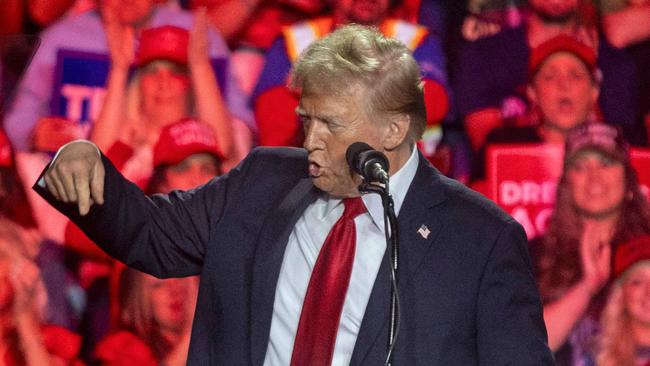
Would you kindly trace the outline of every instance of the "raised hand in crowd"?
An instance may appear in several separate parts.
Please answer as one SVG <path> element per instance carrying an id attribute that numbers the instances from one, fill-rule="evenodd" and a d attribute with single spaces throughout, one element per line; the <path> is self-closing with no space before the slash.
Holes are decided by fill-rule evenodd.
<path id="1" fill-rule="evenodd" d="M 209 57 L 208 28 L 208 20 L 205 8 L 201 7 L 194 12 L 195 16 L 194 23 L 190 33 L 188 47 L 188 65 L 194 90 L 196 114 L 199 119 L 209 124 L 214 130 L 224 157 L 230 158 L 233 150 L 233 134 L 231 117 L 220 90 L 218 81 L 212 68 Z"/>
<path id="2" fill-rule="evenodd" d="M 611 233 L 602 227 L 586 221 L 580 245 L 580 255 L 582 270 L 582 279 L 569 288 L 563 296 L 544 306 L 544 318 L 547 326 L 549 345 L 553 351 L 557 351 L 566 341 L 575 325 L 582 319 L 592 300 L 609 280 L 610 272 L 611 244 L 610 246 Z"/>
<path id="3" fill-rule="evenodd" d="M 107 43 L 111 59 L 111 64 L 112 68 L 128 69 L 134 61 L 135 55 L 135 47 L 134 40 L 135 32 L 133 26 L 124 23 L 119 21 L 113 7 L 106 6 L 103 10 L 102 14 L 106 30 Z"/>
<path id="4" fill-rule="evenodd" d="M 592 221 L 585 221 L 580 248 L 581 263 L 583 276 L 581 281 L 591 295 L 592 296 L 596 295 L 605 285 L 609 281 L 611 270 L 611 257 L 612 247 L 610 243 L 612 235 L 611 229 L 598 224 Z"/>

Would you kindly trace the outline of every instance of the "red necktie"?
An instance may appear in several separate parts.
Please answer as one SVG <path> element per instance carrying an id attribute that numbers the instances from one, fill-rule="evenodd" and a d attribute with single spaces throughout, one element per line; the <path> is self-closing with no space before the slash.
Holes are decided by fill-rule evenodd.
<path id="1" fill-rule="evenodd" d="M 331 364 L 339 322 L 353 266 L 356 242 L 356 233 L 354 218 L 367 211 L 360 196 L 343 200 L 345 207 L 344 213 L 335 224 L 328 235 L 321 249 L 310 279 L 302 309 L 292 355 L 291 366 L 327 366 Z"/>

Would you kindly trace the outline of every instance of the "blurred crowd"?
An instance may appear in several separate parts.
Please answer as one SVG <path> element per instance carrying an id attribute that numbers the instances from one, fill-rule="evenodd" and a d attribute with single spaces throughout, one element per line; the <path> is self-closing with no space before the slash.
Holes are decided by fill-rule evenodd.
<path id="1" fill-rule="evenodd" d="M 0 333 L 0 365 L 176 365 L 185 364 L 199 279 L 192 278 L 162 280 L 123 266 L 104 254 L 83 232 L 36 197 L 29 187 L 60 146 L 79 138 L 91 139 L 126 177 L 149 194 L 191 189 L 231 169 L 255 146 L 302 146 L 303 132 L 295 111 L 300 96 L 287 79 L 293 62 L 309 43 L 345 23 L 372 25 L 409 46 L 421 69 L 428 125 L 416 147 L 442 173 L 486 193 L 487 147 L 506 144 L 545 144 L 563 147 L 564 153 L 552 210 L 543 233 L 530 238 L 529 253 L 542 298 L 550 345 L 560 365 L 650 366 L 650 204 L 632 163 L 631 148 L 645 149 L 650 141 L 650 0 L 122 0 L 5 0 L 0 3 Z"/>

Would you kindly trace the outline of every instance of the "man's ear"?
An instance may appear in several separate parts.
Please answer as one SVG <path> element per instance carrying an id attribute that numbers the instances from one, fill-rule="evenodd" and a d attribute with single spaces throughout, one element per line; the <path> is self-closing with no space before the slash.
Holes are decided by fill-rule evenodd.
<path id="1" fill-rule="evenodd" d="M 385 150 L 390 151 L 395 149 L 401 145 L 406 139 L 410 129 L 411 120 L 409 115 L 405 114 L 400 114 L 389 119 L 389 126 L 385 137 L 383 146 Z"/>

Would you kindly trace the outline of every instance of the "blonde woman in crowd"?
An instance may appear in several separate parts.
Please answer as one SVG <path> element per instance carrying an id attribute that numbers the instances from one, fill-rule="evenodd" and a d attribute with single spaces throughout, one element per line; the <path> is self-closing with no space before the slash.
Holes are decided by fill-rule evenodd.
<path id="1" fill-rule="evenodd" d="M 598 366 L 650 366 L 650 236 L 645 236 L 620 246 L 616 252 L 614 262 L 614 274 L 615 280 L 601 319 L 602 328 L 600 349 L 596 359 Z"/>
<path id="2" fill-rule="evenodd" d="M 134 46 L 132 29 L 112 21 L 107 21 L 107 37 L 112 61 L 108 81 L 106 101 L 91 134 L 91 139 L 100 149 L 107 151 L 119 141 L 119 146 L 130 148 L 133 154 L 122 170 L 123 174 L 136 183 L 146 180 L 152 171 L 152 148 L 164 126 L 187 117 L 195 117 L 211 126 L 214 131 L 223 154 L 227 159 L 233 156 L 233 134 L 230 114 L 223 100 L 216 77 L 211 65 L 208 53 L 207 20 L 202 10 L 197 13 L 193 29 L 189 31 L 173 26 L 166 26 L 142 30 L 137 51 Z M 137 67 L 135 74 L 129 82 L 129 69 L 134 62 Z"/>

